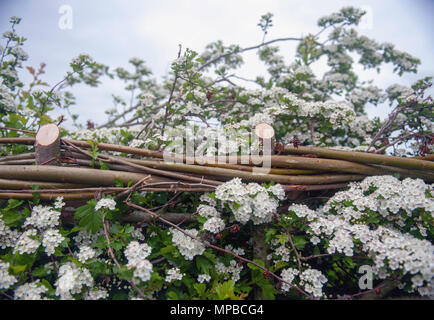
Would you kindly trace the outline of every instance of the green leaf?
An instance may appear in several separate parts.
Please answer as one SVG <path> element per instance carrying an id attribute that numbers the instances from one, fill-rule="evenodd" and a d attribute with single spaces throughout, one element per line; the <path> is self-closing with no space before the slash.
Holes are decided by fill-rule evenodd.
<path id="1" fill-rule="evenodd" d="M 110 170 L 110 169 L 103 161 L 99 160 L 99 164 L 101 169 L 104 170 Z"/>
<path id="2" fill-rule="evenodd" d="M 24 219 L 25 217 L 18 212 L 18 210 L 10 210 L 2 212 L 1 218 L 7 226 L 17 225 L 17 224 L 19 221 Z"/>
<path id="3" fill-rule="evenodd" d="M 209 269 L 213 266 L 211 262 L 206 258 L 201 256 L 197 256 L 195 259 L 196 265 L 198 269 L 201 273 L 208 273 Z"/>
<path id="4" fill-rule="evenodd" d="M 109 228 L 109 232 L 114 234 L 118 233 L 120 229 L 120 225 L 118 224 L 114 224 Z"/>
<path id="5" fill-rule="evenodd" d="M 169 246 L 167 246 L 161 249 L 160 248 L 160 253 L 163 254 L 167 253 L 172 252 L 175 250 L 175 247 L 171 245 Z"/>
<path id="6" fill-rule="evenodd" d="M 235 298 L 234 295 L 234 286 L 235 282 L 232 280 L 230 280 L 223 283 L 218 284 L 215 289 L 217 294 L 218 300 L 224 300 L 230 298 Z"/>
<path id="7" fill-rule="evenodd" d="M 204 296 L 206 289 L 206 285 L 203 283 L 195 283 L 193 286 L 197 293 L 199 297 L 200 297 Z"/>
<path id="8" fill-rule="evenodd" d="M 9 199 L 8 202 L 8 206 L 3 210 L 8 210 L 19 207 L 20 206 L 25 202 L 21 200 L 11 199 Z"/>
<path id="9" fill-rule="evenodd" d="M 275 299 L 275 295 L 277 292 L 276 288 L 271 284 L 269 283 L 265 283 L 267 284 L 261 284 L 260 286 L 262 290 L 262 293 L 265 299 L 269 300 L 273 300 Z"/>
<path id="10" fill-rule="evenodd" d="M 170 292 L 167 292 L 167 296 L 168 300 L 179 300 L 179 298 L 176 292 L 172 291 L 168 291 Z"/>
<path id="11" fill-rule="evenodd" d="M 266 232 L 265 236 L 265 240 L 267 243 L 271 241 L 272 237 L 276 234 L 277 230 L 273 228 L 269 228 Z"/>
<path id="12" fill-rule="evenodd" d="M 133 232 L 134 230 L 134 226 L 128 225 L 125 227 L 125 231 L 124 232 L 128 234 Z"/>
<path id="13" fill-rule="evenodd" d="M 129 269 L 125 266 L 121 266 L 123 267 L 119 268 L 116 266 L 113 267 L 113 272 L 116 273 L 119 278 L 125 280 L 131 280 L 133 277 L 133 270 L 131 269 Z"/>
<path id="14" fill-rule="evenodd" d="M 43 266 L 45 265 L 42 265 L 35 268 L 32 270 L 32 275 L 35 277 L 42 277 L 47 275 L 48 273 L 47 269 Z"/>
<path id="15" fill-rule="evenodd" d="M 304 237 L 305 236 L 294 236 L 293 239 L 294 246 L 295 246 L 297 250 L 302 250 L 304 247 L 308 242 Z"/>
<path id="16" fill-rule="evenodd" d="M 14 265 L 10 266 L 10 268 L 11 269 L 13 274 L 18 274 L 24 271 L 25 271 L 27 266 L 25 265 Z"/>
<path id="17" fill-rule="evenodd" d="M 45 293 L 48 295 L 53 295 L 55 292 L 54 288 L 51 285 L 46 279 L 42 279 L 41 281 L 42 285 L 46 287 L 49 290 Z"/>
<path id="18" fill-rule="evenodd" d="M 83 206 L 78 208 L 75 213 L 75 218 L 80 220 L 79 225 L 85 228 L 90 232 L 94 234 L 101 230 L 102 226 L 102 219 L 103 217 L 101 213 L 95 211 L 96 200 L 90 200 L 87 204 Z"/>
<path id="19" fill-rule="evenodd" d="M 117 178 L 114 179 L 115 185 L 115 187 L 124 187 L 123 181 L 121 179 Z"/>

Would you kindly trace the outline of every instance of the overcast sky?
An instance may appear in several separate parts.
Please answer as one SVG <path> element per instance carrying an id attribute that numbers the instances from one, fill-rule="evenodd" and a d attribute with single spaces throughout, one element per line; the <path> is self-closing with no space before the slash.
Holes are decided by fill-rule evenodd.
<path id="1" fill-rule="evenodd" d="M 392 73 L 392 66 L 387 66 L 379 76 L 375 71 L 363 73 L 363 79 L 374 79 L 376 84 L 384 88 L 393 83 L 408 85 L 421 77 L 434 75 L 434 44 L 432 35 L 434 24 L 432 17 L 434 10 L 434 1 L 426 0 L 364 0 L 356 1 L 326 0 L 249 0 L 153 0 L 129 1 L 113 0 L 0 0 L 0 33 L 8 29 L 8 17 L 15 15 L 24 18 L 16 32 L 28 39 L 24 48 L 31 58 L 24 64 L 36 67 L 43 61 L 47 64 L 44 80 L 53 85 L 64 77 L 71 59 L 82 53 L 87 53 L 97 61 L 109 65 L 112 69 L 119 66 L 128 67 L 128 60 L 132 57 L 143 58 L 156 77 L 160 78 L 170 70 L 170 63 L 176 58 L 179 43 L 200 53 L 208 43 L 220 39 L 226 44 L 238 44 L 242 47 L 259 44 L 263 36 L 257 24 L 261 15 L 270 12 L 274 14 L 274 25 L 267 36 L 268 40 L 280 37 L 298 36 L 317 31 L 316 23 L 319 17 L 335 12 L 344 6 L 350 5 L 367 9 L 370 18 L 357 31 L 380 42 L 391 42 L 400 50 L 406 51 L 422 60 L 418 73 L 400 77 Z M 113 107 L 111 93 L 124 95 L 123 84 L 106 78 L 98 88 L 86 88 L 83 84 L 72 89 L 78 99 L 73 111 L 80 115 L 79 122 L 84 123 L 88 118 L 101 124 L 106 117 L 103 110 Z M 257 60 L 255 52 L 245 54 L 246 64 L 238 74 L 252 79 L 266 70 Z M 72 10 L 72 29 L 61 29 L 58 22 L 62 15 L 59 11 L 62 5 L 68 5 Z M 282 53 L 289 63 L 294 55 L 294 44 L 281 45 Z M 374 110 L 369 108 L 369 115 L 386 116 L 385 107 Z"/>

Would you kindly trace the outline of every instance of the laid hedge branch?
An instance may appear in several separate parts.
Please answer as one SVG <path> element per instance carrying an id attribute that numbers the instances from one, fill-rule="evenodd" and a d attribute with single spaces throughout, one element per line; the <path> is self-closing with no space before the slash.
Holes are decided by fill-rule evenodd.
<path id="1" fill-rule="evenodd" d="M 57 182 L 35 181 L 31 181 L 11 179 L 0 179 L 0 189 L 12 189 L 16 190 L 21 189 L 30 189 L 34 186 L 38 186 L 41 189 L 74 189 L 87 187 L 89 185 L 81 184 L 65 183 Z"/>
<path id="2" fill-rule="evenodd" d="M 238 177 L 246 181 L 257 182 L 269 182 L 273 181 L 282 184 L 316 184 L 335 183 L 337 182 L 361 180 L 366 176 L 362 175 L 324 174 L 310 175 L 296 175 L 292 176 L 288 175 L 262 174 L 230 169 L 175 163 L 156 162 L 143 160 L 131 159 L 124 159 L 122 163 L 128 162 L 134 164 L 133 168 L 138 169 L 137 165 L 144 167 L 150 166 L 161 169 L 166 173 L 170 170 L 174 172 L 194 173 L 207 178 L 206 179 L 181 176 L 178 174 L 169 176 L 186 180 L 190 179 L 195 182 L 200 182 L 209 183 L 210 179 L 220 179 L 224 181 L 230 180 L 234 177 Z M 91 160 L 76 160 L 78 164 L 91 166 Z M 102 159 L 109 168 L 120 169 L 122 167 L 117 167 Z M 161 174 L 160 170 L 158 171 L 150 171 L 156 174 Z M 212 180 L 212 184 L 218 185 L 215 180 Z M 109 157 L 110 160 L 115 157 Z M 141 170 L 135 170 L 136 173 Z"/>
<path id="3" fill-rule="evenodd" d="M 34 191 L 34 193 L 38 193 L 41 200 L 47 200 L 52 201 L 59 197 L 63 197 L 64 200 L 86 200 L 95 198 L 97 193 L 95 192 L 91 192 L 69 193 L 39 193 L 38 191 Z M 33 199 L 33 195 L 28 193 L 0 193 L 0 199 L 11 199 L 28 200 Z M 114 192 L 105 192 L 109 194 Z"/>
<path id="4" fill-rule="evenodd" d="M 134 211 L 122 216 L 121 220 L 125 222 L 136 222 L 149 223 L 157 220 L 156 218 L 149 215 L 140 211 Z M 191 213 L 165 213 L 160 215 L 164 219 L 177 224 L 183 221 L 188 222 L 192 222 L 197 221 L 196 217 Z"/>
<path id="5" fill-rule="evenodd" d="M 0 167 L 0 178 L 6 179 L 33 180 L 37 180 L 53 182 L 63 182 L 102 186 L 111 186 L 115 184 L 115 178 L 121 181 L 126 185 L 130 180 L 134 183 L 145 177 L 146 175 L 137 173 L 109 170 L 98 170 L 85 168 L 63 167 L 46 165 L 38 166 L 5 165 Z M 172 182 L 172 180 L 163 177 L 153 176 L 149 180 L 149 182 Z"/>
<path id="6" fill-rule="evenodd" d="M 405 168 L 425 170 L 434 170 L 434 163 L 430 161 L 412 158 L 406 158 L 360 152 L 343 151 L 316 147 L 307 147 L 299 146 L 296 148 L 292 146 L 284 146 L 283 154 L 311 154 L 332 159 L 337 159 L 360 163 L 371 164 L 376 164 L 393 166 Z M 117 145 L 102 143 L 97 143 L 98 150 L 114 151 L 129 154 L 141 155 L 147 157 L 163 159 L 165 154 L 161 151 L 156 151 Z M 0 144 L 24 144 L 31 145 L 35 143 L 35 138 L 27 137 L 19 138 L 0 138 Z M 78 147 L 92 149 L 92 145 L 86 142 L 73 140 L 62 139 L 63 141 L 71 143 Z M 173 159 L 186 161 L 186 156 L 173 155 Z M 279 162 L 276 157 L 281 156 L 270 156 L 275 159 L 277 164 L 282 162 L 282 158 Z M 289 168 L 291 161 L 282 166 Z M 306 166 L 300 165 L 293 168 L 305 168 Z M 339 169 L 339 166 L 332 166 L 332 168 Z M 241 159 L 235 163 L 241 163 Z M 321 168 L 313 167 L 316 170 Z M 324 170 L 330 170 L 329 167 Z"/>
<path id="7" fill-rule="evenodd" d="M 219 185 L 222 183 L 220 182 L 202 178 L 198 178 L 171 172 L 145 167 L 123 160 L 106 155 L 98 155 L 98 159 L 106 163 L 117 163 L 133 167 L 149 174 L 154 174 L 176 179 L 178 180 L 182 180 L 194 182 L 205 183 L 213 185 Z M 79 148 L 73 143 L 67 141 L 63 141 L 68 145 L 80 152 L 92 158 L 92 156 L 87 152 Z"/>
<path id="8" fill-rule="evenodd" d="M 294 154 L 312 154 L 333 159 L 341 159 L 361 163 L 365 163 L 385 165 L 393 166 L 412 169 L 430 170 L 434 171 L 434 163 L 430 161 L 412 158 L 405 158 L 401 157 L 384 155 L 361 152 L 354 152 L 337 150 L 315 147 L 307 147 L 299 146 L 296 148 L 292 146 L 285 146 L 283 152 L 283 153 Z"/>
<path id="9" fill-rule="evenodd" d="M 404 177 L 421 178 L 429 182 L 434 181 L 434 163 L 423 159 L 393 157 L 375 154 L 343 151 L 310 147 L 293 148 L 289 146 L 284 147 L 284 153 L 308 154 L 310 156 L 273 155 L 269 156 L 271 168 L 260 167 L 264 160 L 264 156 L 241 156 L 191 157 L 174 154 L 165 154 L 161 151 L 155 151 L 101 143 L 97 145 L 99 150 L 113 151 L 147 157 L 147 159 L 138 159 L 109 155 L 100 153 L 95 157 L 85 150 L 93 146 L 87 142 L 62 139 L 62 143 L 68 151 L 62 152 L 60 146 L 55 147 L 56 151 L 43 159 L 42 165 L 30 165 L 42 161 L 38 154 L 38 150 L 24 154 L 0 157 L 0 197 L 31 199 L 33 185 L 39 185 L 41 199 L 51 199 L 60 195 L 67 199 L 88 199 L 94 197 L 96 192 L 119 195 L 129 191 L 124 189 L 101 189 L 101 187 L 114 187 L 116 178 L 124 184 L 139 182 L 147 175 L 152 175 L 146 184 L 139 187 L 136 191 L 163 192 L 212 192 L 216 187 L 229 180 L 238 177 L 247 182 L 273 182 L 281 184 L 290 199 L 297 196 L 296 192 L 345 188 L 350 181 L 359 181 L 369 175 L 380 175 L 397 173 Z M 42 137 L 32 137 L 10 138 L 0 138 L 0 143 L 17 143 L 31 145 Z M 45 134 L 41 144 L 48 144 L 58 140 L 56 134 Z M 50 166 L 52 160 L 57 164 L 57 149 L 63 166 Z M 51 125 L 47 131 L 56 133 L 57 126 Z M 99 170 L 103 163 L 111 170 Z M 43 133 L 45 126 L 38 132 Z M 317 158 L 311 155 L 329 158 Z"/>

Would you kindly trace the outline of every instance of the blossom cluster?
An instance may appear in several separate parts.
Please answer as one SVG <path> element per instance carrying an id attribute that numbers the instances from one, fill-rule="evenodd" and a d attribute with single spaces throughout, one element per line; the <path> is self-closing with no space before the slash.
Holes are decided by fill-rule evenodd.
<path id="1" fill-rule="evenodd" d="M 199 274 L 197 278 L 197 280 L 199 283 L 208 282 L 210 281 L 211 277 L 210 275 L 206 274 Z"/>
<path id="2" fill-rule="evenodd" d="M 0 289 L 7 289 L 18 281 L 18 279 L 14 276 L 9 274 L 9 267 L 10 265 L 7 261 L 6 263 L 1 261 L 0 262 Z"/>
<path id="3" fill-rule="evenodd" d="M 285 195 L 283 188 L 277 184 L 267 188 L 256 183 L 243 184 L 240 178 L 235 178 L 217 187 L 215 191 L 215 198 L 220 201 L 220 205 L 223 209 L 226 203 L 232 211 L 234 220 L 244 224 L 251 220 L 255 224 L 260 224 L 270 222 L 278 206 L 280 200 L 284 199 Z M 199 215 L 209 219 L 203 224 L 205 229 L 215 233 L 216 229 L 221 231 L 224 227 L 224 222 L 220 217 L 220 213 L 211 205 L 213 201 L 207 201 L 209 205 L 200 205 L 198 208 Z"/>
<path id="4" fill-rule="evenodd" d="M 124 252 L 125 255 L 128 261 L 127 266 L 129 269 L 134 268 L 134 276 L 138 278 L 142 281 L 146 281 L 150 280 L 152 271 L 152 265 L 150 261 L 146 258 L 151 254 L 152 248 L 145 243 L 140 244 L 139 242 L 135 241 L 131 241 L 128 245 Z"/>
<path id="5" fill-rule="evenodd" d="M 378 278 L 383 279 L 394 274 L 399 274 L 403 282 L 407 283 L 411 280 L 411 290 L 417 291 L 422 295 L 431 295 L 433 291 L 434 265 L 434 246 L 427 240 L 418 238 L 426 238 L 424 223 L 432 223 L 433 210 L 432 199 L 426 191 L 430 188 L 422 180 L 406 178 L 402 182 L 391 176 L 366 177 L 362 182 L 353 183 L 349 190 L 336 193 L 321 210 L 314 211 L 303 205 L 293 205 L 288 208 L 289 212 L 306 221 L 311 238 L 311 242 L 316 244 L 320 243 L 326 247 L 327 253 L 332 254 L 336 253 L 351 257 L 356 252 L 372 259 L 374 272 Z M 385 219 L 385 225 L 373 225 L 369 222 L 379 217 Z M 418 210 L 428 213 L 423 215 L 428 220 L 421 220 L 417 214 Z M 416 226 L 408 227 L 411 221 L 415 221 Z M 407 231 L 402 232 L 397 230 L 404 230 L 407 225 Z"/>
<path id="6" fill-rule="evenodd" d="M 165 281 L 170 283 L 171 282 L 177 280 L 182 280 L 184 274 L 181 273 L 179 268 L 175 267 L 167 270 L 167 275 L 165 279 Z"/>
<path id="7" fill-rule="evenodd" d="M 94 279 L 93 279 L 89 270 L 85 268 L 79 267 L 72 262 L 66 262 L 59 267 L 58 278 L 55 283 L 56 289 L 55 293 L 63 300 L 72 300 L 74 294 L 81 293 L 82 289 L 86 287 L 92 287 L 94 283 Z"/>
<path id="8" fill-rule="evenodd" d="M 219 274 L 223 274 L 225 280 L 229 279 L 230 276 L 232 280 L 236 282 L 240 279 L 240 274 L 243 269 L 243 265 L 238 263 L 236 260 L 231 260 L 228 266 L 226 266 L 223 262 L 219 261 L 215 266 L 216 272 Z"/>
<path id="9" fill-rule="evenodd" d="M 33 253 L 38 249 L 41 244 L 45 247 L 45 251 L 48 256 L 52 255 L 57 247 L 64 241 L 64 237 L 57 228 L 59 223 L 60 212 L 48 206 L 37 205 L 33 207 L 32 213 L 24 222 L 23 227 L 27 227 L 27 229 L 13 240 L 17 240 L 13 243 L 14 247 L 14 252 L 18 252 L 19 254 L 28 253 L 28 254 Z M 10 229 L 5 229 L 5 234 L 10 241 L 11 236 L 17 236 L 17 233 L 11 232 Z M 11 240 L 8 246 L 12 245 Z M 61 208 L 62 206 L 57 206 Z"/>
<path id="10" fill-rule="evenodd" d="M 39 279 L 33 282 L 27 283 L 26 283 L 16 288 L 14 292 L 14 299 L 17 300 L 40 300 L 44 299 L 42 295 L 43 294 L 47 291 L 48 291 L 48 288 L 43 285 L 40 281 Z"/>
<path id="11" fill-rule="evenodd" d="M 12 229 L 6 225 L 2 218 L 0 213 L 0 249 L 4 249 L 8 247 L 14 247 L 19 238 L 21 234 L 17 229 Z"/>
<path id="12" fill-rule="evenodd" d="M 323 297 L 323 293 L 322 289 L 324 285 L 327 281 L 327 278 L 319 270 L 308 268 L 302 272 L 296 269 L 292 268 L 289 268 L 282 270 L 281 275 L 282 279 L 288 283 L 283 283 L 281 289 L 288 292 L 291 287 L 289 284 L 301 284 L 305 292 L 312 295 L 317 298 Z"/>
<path id="13" fill-rule="evenodd" d="M 95 210 L 99 210 L 102 208 L 106 208 L 110 210 L 115 210 L 116 202 L 112 199 L 108 198 L 104 198 L 100 200 L 99 200 L 95 206 Z"/>
<path id="14" fill-rule="evenodd" d="M 172 235 L 172 241 L 174 245 L 178 248 L 180 252 L 184 257 L 184 258 L 188 260 L 192 260 L 197 255 L 201 255 L 205 250 L 205 246 L 201 242 L 186 235 L 180 231 L 176 229 L 171 229 L 170 231 Z M 198 230 L 194 229 L 186 229 L 184 231 L 193 236 L 198 236 Z"/>
<path id="15" fill-rule="evenodd" d="M 386 224 L 414 233 L 426 238 L 428 232 L 433 233 L 432 227 L 434 207 L 434 198 L 429 195 L 429 190 L 432 190 L 432 186 L 426 184 L 423 180 L 407 178 L 401 181 L 392 176 L 374 176 L 365 178 L 361 183 L 351 183 L 348 190 L 336 193 L 327 203 L 323 208 L 323 212 L 327 212 L 333 210 L 343 213 L 343 218 L 347 221 L 362 221 L 366 219 L 370 216 L 372 211 L 377 212 L 384 219 Z M 424 214 L 425 211 L 428 215 Z"/>

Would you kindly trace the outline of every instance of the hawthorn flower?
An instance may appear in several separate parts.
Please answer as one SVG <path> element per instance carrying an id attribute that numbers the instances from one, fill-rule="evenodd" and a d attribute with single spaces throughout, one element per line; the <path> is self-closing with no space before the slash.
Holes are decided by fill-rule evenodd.
<path id="1" fill-rule="evenodd" d="M 171 282 L 175 280 L 182 280 L 184 274 L 181 273 L 179 268 L 175 267 L 168 270 L 167 273 L 165 280 L 167 282 Z"/>
<path id="2" fill-rule="evenodd" d="M 205 246 L 200 242 L 184 234 L 181 231 L 174 229 L 169 230 L 172 234 L 172 241 L 179 250 L 182 255 L 183 255 L 185 259 L 189 260 L 193 260 L 194 256 L 198 255 L 202 255 L 205 250 Z M 198 230 L 194 229 L 186 229 L 185 231 L 190 234 L 194 236 L 198 236 Z"/>
<path id="3" fill-rule="evenodd" d="M 110 210 L 115 210 L 116 204 L 116 202 L 112 199 L 108 198 L 104 198 L 100 200 L 99 200 L 95 207 L 95 210 L 98 210 L 102 208 L 106 208 Z"/>
<path id="4" fill-rule="evenodd" d="M 275 213 L 279 203 L 275 198 L 283 199 L 284 195 L 283 188 L 279 185 L 275 185 L 269 188 L 268 189 L 256 183 L 243 184 L 240 178 L 235 178 L 217 187 L 215 193 L 216 198 L 221 201 L 223 206 L 226 202 L 231 209 L 235 218 L 235 220 L 243 224 L 247 223 L 250 219 L 255 224 L 260 224 L 270 222 L 274 213 Z"/>
<path id="5" fill-rule="evenodd" d="M 125 250 L 124 253 L 128 261 L 127 266 L 129 269 L 134 268 L 134 276 L 142 281 L 146 281 L 150 280 L 153 267 L 149 260 L 145 259 L 151 254 L 152 248 L 145 243 L 140 244 L 138 241 L 131 241 Z"/>
<path id="6" fill-rule="evenodd" d="M 97 254 L 96 250 L 89 246 L 82 246 L 79 248 L 79 252 L 77 255 L 78 259 L 81 263 L 85 263 L 89 260 L 94 258 L 98 255 Z"/>
<path id="7" fill-rule="evenodd" d="M 225 229 L 225 224 L 223 220 L 221 218 L 217 217 L 212 217 L 205 222 L 203 226 L 203 229 L 208 231 L 214 234 L 216 234 L 220 232 Z"/>
<path id="8" fill-rule="evenodd" d="M 295 278 L 299 273 L 300 272 L 296 269 L 292 268 L 288 268 L 283 270 L 282 269 L 281 275 L 282 279 L 286 281 L 288 283 L 282 283 L 281 289 L 287 292 L 292 287 L 288 284 L 292 284 Z"/>
<path id="9" fill-rule="evenodd" d="M 45 248 L 45 252 L 46 252 L 48 256 L 52 255 L 61 242 L 65 239 L 60 233 L 57 229 L 47 229 L 43 234 L 42 244 Z"/>
<path id="10" fill-rule="evenodd" d="M 62 209 L 65 205 L 65 203 L 63 201 L 63 196 L 59 197 L 56 197 L 55 203 L 54 204 L 54 208 L 57 209 Z"/>
<path id="11" fill-rule="evenodd" d="M 14 247 L 16 243 L 21 235 L 21 233 L 16 229 L 12 229 L 6 225 L 0 216 L 0 249 L 4 249 L 8 247 Z"/>
<path id="12" fill-rule="evenodd" d="M 197 280 L 199 283 L 208 282 L 209 282 L 209 281 L 211 278 L 211 276 L 207 274 L 200 274 L 199 276 L 198 274 Z"/>
<path id="13" fill-rule="evenodd" d="M 6 263 L 0 260 L 0 289 L 7 289 L 18 281 L 15 276 L 9 274 L 9 264 L 7 261 Z"/>
<path id="14" fill-rule="evenodd" d="M 35 227 L 41 230 L 51 228 L 56 228 L 59 224 L 60 212 L 52 209 L 51 207 L 38 205 L 33 207 L 32 213 L 30 217 L 25 220 L 24 226 L 28 226 L 30 225 Z"/>
<path id="15" fill-rule="evenodd" d="M 29 254 L 33 253 L 38 249 L 41 244 L 40 240 L 37 239 L 37 234 L 38 234 L 36 229 L 29 229 L 24 232 L 19 238 L 17 242 L 13 251 L 14 253 L 19 252 L 17 253 L 22 254 L 26 253 Z"/>
<path id="16" fill-rule="evenodd" d="M 60 266 L 58 274 L 58 278 L 55 283 L 56 289 L 55 294 L 63 300 L 73 300 L 72 294 L 79 294 L 84 286 L 91 287 L 93 286 L 94 281 L 88 269 L 79 267 L 71 262 L 66 262 Z"/>
<path id="17" fill-rule="evenodd" d="M 42 294 L 49 290 L 41 283 L 39 279 L 35 281 L 30 283 L 26 283 L 16 288 L 14 292 L 14 299 L 17 300 L 43 300 Z"/>
<path id="18" fill-rule="evenodd" d="M 106 299 L 109 295 L 107 290 L 103 288 L 98 287 L 94 287 L 88 291 L 84 298 L 86 300 L 101 300 Z"/>

